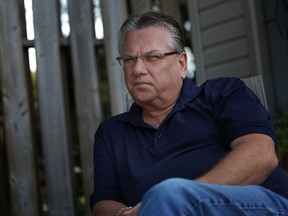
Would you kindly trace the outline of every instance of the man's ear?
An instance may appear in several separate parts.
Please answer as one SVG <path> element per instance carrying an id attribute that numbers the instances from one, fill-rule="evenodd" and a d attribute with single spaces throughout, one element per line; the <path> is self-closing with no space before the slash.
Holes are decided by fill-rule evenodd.
<path id="1" fill-rule="evenodd" d="M 181 73 L 181 77 L 183 80 L 186 76 L 187 72 L 187 65 L 188 59 L 187 54 L 184 50 L 184 52 L 180 53 L 178 57 L 179 67 L 179 72 Z"/>

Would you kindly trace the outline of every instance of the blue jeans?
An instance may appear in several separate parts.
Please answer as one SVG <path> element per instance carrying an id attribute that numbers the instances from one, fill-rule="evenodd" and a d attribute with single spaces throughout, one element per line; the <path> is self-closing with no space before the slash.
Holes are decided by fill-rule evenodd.
<path id="1" fill-rule="evenodd" d="M 235 186 L 217 185 L 201 183 L 194 181 L 178 178 L 173 178 L 164 181 L 154 186 L 144 195 L 140 210 L 137 216 L 207 216 L 245 216 L 250 215 L 257 216 L 284 215 L 288 216 L 288 199 L 276 194 L 273 192 L 260 186 Z"/>

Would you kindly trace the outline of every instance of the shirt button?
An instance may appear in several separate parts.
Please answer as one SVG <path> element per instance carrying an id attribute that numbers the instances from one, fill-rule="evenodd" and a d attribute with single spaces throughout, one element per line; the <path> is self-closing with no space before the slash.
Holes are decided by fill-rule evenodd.
<path id="1" fill-rule="evenodd" d="M 162 134 L 160 134 L 159 133 L 158 138 L 162 138 Z"/>

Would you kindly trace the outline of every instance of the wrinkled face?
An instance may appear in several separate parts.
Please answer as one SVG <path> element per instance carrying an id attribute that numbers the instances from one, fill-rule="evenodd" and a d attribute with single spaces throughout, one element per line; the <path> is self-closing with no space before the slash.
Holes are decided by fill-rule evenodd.
<path id="1" fill-rule="evenodd" d="M 186 76 L 187 62 L 187 57 L 185 52 L 178 54 L 173 54 L 158 58 L 160 54 L 174 52 L 168 45 L 168 33 L 164 28 L 158 27 L 149 27 L 142 29 L 133 31 L 128 33 L 124 39 L 122 56 L 129 56 L 124 61 L 123 67 L 126 86 L 136 103 L 137 103 L 141 106 L 155 106 L 160 107 L 176 101 L 179 95 L 183 80 Z M 133 60 L 133 56 L 144 56 L 144 58 L 137 58 Z M 128 58 L 132 55 L 132 60 Z"/>

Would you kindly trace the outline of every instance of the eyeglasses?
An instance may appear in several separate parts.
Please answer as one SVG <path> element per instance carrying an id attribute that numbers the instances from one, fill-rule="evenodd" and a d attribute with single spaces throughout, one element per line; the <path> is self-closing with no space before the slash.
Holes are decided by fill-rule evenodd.
<path id="1" fill-rule="evenodd" d="M 164 58 L 171 55 L 180 54 L 177 52 L 157 53 L 151 52 L 149 52 L 139 56 L 135 56 L 127 54 L 125 54 L 116 58 L 117 61 L 119 62 L 120 66 L 134 66 L 136 63 L 138 58 L 141 58 L 144 64 L 150 64 L 159 62 Z"/>

